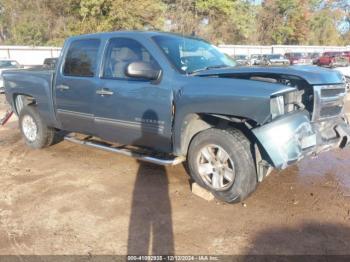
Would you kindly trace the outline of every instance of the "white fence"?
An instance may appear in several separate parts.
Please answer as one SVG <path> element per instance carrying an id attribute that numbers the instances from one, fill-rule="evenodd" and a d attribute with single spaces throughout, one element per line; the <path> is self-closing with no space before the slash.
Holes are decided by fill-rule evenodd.
<path id="1" fill-rule="evenodd" d="M 258 54 L 267 54 L 271 53 L 278 54 L 284 54 L 287 52 L 319 52 L 321 53 L 327 51 L 341 51 L 350 50 L 350 46 L 345 47 L 337 46 L 299 46 L 277 45 L 266 46 L 244 45 L 220 45 L 219 48 L 224 52 L 230 55 L 247 54 L 245 55 Z M 49 58 L 58 57 L 60 53 L 61 49 L 60 47 L 41 47 L 19 46 L 0 46 L 0 58 L 8 58 L 16 60 L 22 65 L 26 66 L 30 66 L 41 65 L 45 58 Z"/>
<path id="2" fill-rule="evenodd" d="M 221 50 L 229 55 L 240 55 L 263 54 L 284 54 L 288 52 L 317 52 L 322 53 L 326 51 L 343 51 L 350 50 L 350 46 L 310 46 L 288 45 L 276 45 L 266 46 L 244 45 L 220 45 L 219 47 Z"/>
<path id="3" fill-rule="evenodd" d="M 19 46 L 0 46 L 0 58 L 5 58 L 17 60 L 21 65 L 27 66 L 42 65 L 45 58 L 49 58 L 58 57 L 62 48 L 56 47 L 41 47 Z"/>

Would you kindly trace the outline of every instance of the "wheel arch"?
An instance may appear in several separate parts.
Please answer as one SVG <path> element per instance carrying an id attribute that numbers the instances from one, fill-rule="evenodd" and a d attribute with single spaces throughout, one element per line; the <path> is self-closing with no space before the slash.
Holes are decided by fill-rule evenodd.
<path id="1" fill-rule="evenodd" d="M 236 116 L 230 116 L 213 114 L 203 113 L 193 113 L 186 116 L 182 122 L 181 131 L 180 142 L 178 146 L 178 150 L 174 153 L 178 155 L 187 156 L 188 150 L 192 140 L 198 134 L 203 131 L 211 128 L 230 129 L 237 129 L 251 142 L 251 153 L 256 166 L 256 170 L 259 182 L 272 171 L 272 162 L 266 151 L 252 131 L 253 128 L 257 126 L 257 123 L 253 120 L 247 118 Z"/>
<path id="2" fill-rule="evenodd" d="M 210 128 L 215 127 L 224 129 L 227 128 L 235 128 L 241 130 L 242 132 L 249 140 L 254 139 L 254 136 L 250 129 L 256 126 L 256 121 L 242 117 L 236 116 L 229 116 L 216 114 L 206 113 L 190 113 L 183 119 L 180 131 L 180 136 L 177 145 L 175 143 L 175 153 L 186 156 L 188 151 L 189 146 L 193 138 L 199 133 Z"/>
<path id="3" fill-rule="evenodd" d="M 13 99 L 13 106 L 14 112 L 18 115 L 19 115 L 24 106 L 33 105 L 31 104 L 36 104 L 36 101 L 34 97 L 30 95 L 21 93 L 14 93 L 13 96 L 12 101 Z"/>

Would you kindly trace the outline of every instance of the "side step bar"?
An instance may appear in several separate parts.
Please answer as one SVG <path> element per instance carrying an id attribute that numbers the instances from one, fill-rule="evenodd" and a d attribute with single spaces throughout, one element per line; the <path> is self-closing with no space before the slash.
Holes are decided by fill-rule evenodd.
<path id="1" fill-rule="evenodd" d="M 65 136 L 64 139 L 70 142 L 95 148 L 103 150 L 110 152 L 121 154 L 127 156 L 132 157 L 141 161 L 143 161 L 159 165 L 168 166 L 173 166 L 181 163 L 185 161 L 185 157 L 176 157 L 172 159 L 162 159 L 154 157 L 148 155 L 144 155 L 138 152 L 134 152 L 131 150 L 123 148 L 122 149 L 109 146 L 108 146 L 104 144 L 93 141 L 86 140 L 82 139 L 78 139 L 74 137 L 70 136 Z"/>

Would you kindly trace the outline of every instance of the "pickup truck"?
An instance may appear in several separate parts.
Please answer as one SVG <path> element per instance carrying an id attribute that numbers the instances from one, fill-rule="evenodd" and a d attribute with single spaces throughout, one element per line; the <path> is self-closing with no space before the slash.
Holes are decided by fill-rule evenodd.
<path id="1" fill-rule="evenodd" d="M 349 144 L 350 129 L 343 111 L 346 88 L 343 75 L 339 72 L 314 66 L 284 67 L 235 67 L 235 62 L 213 45 L 201 39 L 173 34 L 156 32 L 111 32 L 70 37 L 66 40 L 55 70 L 14 70 L 3 72 L 6 98 L 19 118 L 19 126 L 27 145 L 35 149 L 52 146 L 59 131 L 66 133 L 65 139 L 80 144 L 131 156 L 140 160 L 162 165 L 174 165 L 184 161 L 191 177 L 196 183 L 212 192 L 217 198 L 230 203 L 241 201 L 249 196 L 273 169 L 283 169 L 307 156 L 335 148 L 343 148 Z"/>

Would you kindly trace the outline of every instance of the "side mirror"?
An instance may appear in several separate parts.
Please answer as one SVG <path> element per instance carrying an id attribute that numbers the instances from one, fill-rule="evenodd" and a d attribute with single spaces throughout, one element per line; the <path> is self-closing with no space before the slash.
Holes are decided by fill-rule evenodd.
<path id="1" fill-rule="evenodd" d="M 127 66 L 126 71 L 126 75 L 130 77 L 137 78 L 152 80 L 157 80 L 161 72 L 161 70 L 156 68 L 149 63 L 143 62 L 132 62 Z"/>

